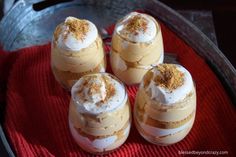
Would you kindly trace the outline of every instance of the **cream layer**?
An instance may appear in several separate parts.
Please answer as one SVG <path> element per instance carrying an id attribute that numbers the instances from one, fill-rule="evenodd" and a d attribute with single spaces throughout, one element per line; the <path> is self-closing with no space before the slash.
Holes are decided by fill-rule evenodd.
<path id="1" fill-rule="evenodd" d="M 74 127 L 78 128 L 82 131 L 89 134 L 93 136 L 102 136 L 111 135 L 118 130 L 122 129 L 125 125 L 130 119 L 130 112 L 129 103 L 126 103 L 126 105 L 118 110 L 111 112 L 101 114 L 97 116 L 94 116 L 86 114 L 81 114 L 76 110 L 75 105 L 71 102 L 69 109 L 69 118 L 72 123 L 73 123 Z"/>
<path id="2" fill-rule="evenodd" d="M 68 71 L 74 73 L 80 73 L 88 71 L 97 67 L 105 57 L 101 38 L 98 36 L 96 40 L 88 47 L 80 50 L 79 53 L 74 53 L 73 51 L 67 50 L 62 49 L 53 44 L 52 46 L 51 55 L 51 64 L 55 66 L 58 70 L 64 71 Z"/>
<path id="3" fill-rule="evenodd" d="M 136 126 L 139 131 L 139 132 L 143 137 L 144 138 L 148 141 L 154 144 L 163 145 L 163 146 L 173 144 L 178 142 L 185 138 L 190 131 L 192 127 L 192 125 L 190 125 L 184 129 L 180 131 L 175 133 L 176 134 L 171 134 L 164 136 L 161 137 L 157 136 L 152 136 L 142 128 L 141 128 L 139 124 L 138 125 L 135 119 L 135 122 Z"/>
<path id="4" fill-rule="evenodd" d="M 105 60 L 101 60 L 103 61 L 96 67 L 95 68 L 85 72 L 79 73 L 74 73 L 67 71 L 62 71 L 58 69 L 54 66 L 52 64 L 52 71 L 56 79 L 61 85 L 64 88 L 68 90 L 71 90 L 71 87 L 75 84 L 78 79 L 87 74 L 102 72 L 105 72 L 105 69 L 106 65 Z"/>
<path id="5" fill-rule="evenodd" d="M 189 95 L 186 96 L 185 99 L 176 103 L 171 106 L 167 105 L 164 105 L 158 102 L 151 99 L 150 100 L 150 96 L 147 95 L 146 91 L 142 88 L 140 88 L 138 92 L 136 97 L 135 106 L 138 110 L 137 109 L 137 114 L 145 114 L 155 120 L 167 122 L 180 121 L 184 119 L 189 115 L 195 110 L 196 110 L 196 93 L 195 88 L 193 89 L 192 90 Z M 142 113 L 139 112 L 142 111 Z"/>
<path id="6" fill-rule="evenodd" d="M 120 138 L 117 136 L 116 135 L 103 138 L 96 139 L 93 141 L 92 141 L 88 138 L 80 135 L 76 130 L 73 125 L 69 119 L 69 125 L 71 133 L 74 139 L 77 143 L 80 146 L 87 151 L 93 151 L 89 153 L 91 153 L 107 151 L 112 150 L 119 147 L 120 146 L 124 143 L 128 136 L 130 129 L 130 123 L 125 129 L 123 133 L 123 136 Z"/>
<path id="7" fill-rule="evenodd" d="M 117 77 L 127 84 L 137 84 L 141 82 L 143 77 L 149 69 L 150 69 L 155 65 L 159 64 L 163 62 L 164 56 L 163 51 L 158 61 L 156 61 L 150 65 L 141 65 L 137 63 L 134 63 L 136 64 L 130 66 L 130 65 L 125 62 L 120 56 L 119 53 L 113 53 L 112 51 L 110 59 L 111 61 L 111 66 L 114 73 Z"/>
<path id="8" fill-rule="evenodd" d="M 144 123 L 140 122 L 136 119 L 138 124 L 142 127 L 140 128 L 143 128 L 143 130 L 152 136 L 158 137 L 165 136 L 169 135 L 174 134 L 183 130 L 193 125 L 193 124 L 195 117 L 196 116 L 193 116 L 190 121 L 179 127 L 171 129 L 164 129 L 151 126 Z"/>
<path id="9" fill-rule="evenodd" d="M 140 42 L 134 43 L 126 40 L 120 36 L 118 34 L 114 33 L 112 39 L 112 52 L 115 53 L 115 52 L 120 54 L 120 56 L 124 61 L 131 62 L 136 62 L 141 65 L 150 65 L 156 62 L 160 57 L 163 52 L 163 44 L 161 31 L 158 31 L 154 39 L 150 42 L 146 43 L 138 43 Z M 157 27 L 159 27 L 158 24 Z"/>

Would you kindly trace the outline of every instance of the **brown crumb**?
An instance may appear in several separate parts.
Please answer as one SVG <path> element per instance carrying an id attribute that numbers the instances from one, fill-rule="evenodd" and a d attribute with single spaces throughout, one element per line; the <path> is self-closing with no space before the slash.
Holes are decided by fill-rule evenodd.
<path id="1" fill-rule="evenodd" d="M 127 24 L 125 28 L 130 32 L 136 34 L 134 35 L 138 35 L 138 32 L 141 31 L 145 32 L 147 29 L 147 20 L 143 17 L 139 15 L 137 15 L 129 19 Z"/>
<path id="2" fill-rule="evenodd" d="M 61 25 L 58 25 L 55 30 L 54 33 L 54 41 L 58 41 L 59 36 L 62 30 Z"/>
<path id="3" fill-rule="evenodd" d="M 90 95 L 92 95 L 100 92 L 101 84 L 93 83 L 90 85 L 89 91 L 88 91 Z"/>
<path id="4" fill-rule="evenodd" d="M 153 77 L 153 72 L 152 71 L 148 71 L 145 75 L 143 81 L 145 89 L 150 83 Z"/>
<path id="5" fill-rule="evenodd" d="M 102 78 L 105 83 L 106 92 L 106 96 L 105 99 L 96 104 L 97 106 L 101 106 L 102 105 L 110 98 L 115 95 L 115 89 L 113 85 L 111 84 L 109 79 L 105 76 L 102 77 Z"/>
<path id="6" fill-rule="evenodd" d="M 93 75 L 91 76 L 84 77 L 84 81 L 81 88 L 79 89 L 77 95 L 78 93 L 79 97 L 83 99 L 83 101 L 86 101 L 85 96 L 83 92 L 84 87 L 85 88 L 89 88 L 88 93 L 90 95 L 96 94 L 102 92 L 101 90 L 100 92 L 101 84 L 102 83 L 97 83 L 93 82 L 89 83 L 90 80 L 99 79 L 99 82 L 105 82 L 106 94 L 106 96 L 104 100 L 102 100 L 95 105 L 100 106 L 102 105 L 110 98 L 115 95 L 115 89 L 114 85 L 110 83 L 110 78 L 109 78 L 106 76 L 98 77 L 100 76 Z"/>
<path id="7" fill-rule="evenodd" d="M 68 19 L 65 23 L 65 25 L 69 27 L 69 32 L 72 32 L 76 39 L 81 40 L 83 40 L 85 36 L 89 30 L 89 25 L 87 21 L 86 20 L 74 19 Z M 67 38 L 67 34 L 66 37 L 64 38 Z"/>
<path id="8" fill-rule="evenodd" d="M 113 85 L 112 84 L 108 84 L 106 89 L 107 91 L 107 98 L 109 98 L 115 95 L 115 89 Z"/>
<path id="9" fill-rule="evenodd" d="M 171 91 L 182 85 L 183 85 L 184 80 L 183 75 L 183 73 L 178 70 L 176 66 L 177 65 L 169 64 L 162 64 L 158 66 L 157 67 L 158 71 L 160 71 L 161 75 L 157 75 L 154 79 L 155 83 L 159 86 L 169 89 Z"/>
<path id="10" fill-rule="evenodd" d="M 99 84 L 95 82 L 91 82 L 89 83 L 90 80 L 99 79 L 97 76 L 88 76 L 84 78 L 83 87 L 85 87 L 89 88 L 88 93 L 90 95 L 92 95 L 100 92 L 101 84 Z"/>
<path id="11" fill-rule="evenodd" d="M 106 76 L 104 76 L 102 77 L 104 82 L 105 82 L 106 93 L 106 97 L 104 101 L 106 101 L 111 97 L 115 95 L 115 89 L 114 85 L 110 83 L 110 79 Z"/>

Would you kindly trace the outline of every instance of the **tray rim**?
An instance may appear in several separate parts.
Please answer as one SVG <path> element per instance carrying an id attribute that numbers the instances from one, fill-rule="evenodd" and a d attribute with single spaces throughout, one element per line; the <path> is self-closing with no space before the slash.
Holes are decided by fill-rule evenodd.
<path id="1" fill-rule="evenodd" d="M 160 19 L 165 22 L 166 25 L 170 28 L 195 50 L 197 54 L 201 56 L 207 61 L 209 61 L 209 65 L 212 70 L 217 76 L 219 80 L 224 81 L 229 87 L 230 91 L 232 95 L 231 100 L 234 102 L 232 103 L 236 102 L 236 71 L 235 69 L 229 61 L 224 55 L 221 51 L 208 37 L 193 24 L 177 12 L 161 2 L 157 0 L 150 0 L 141 8 L 149 12 Z M 204 40 L 199 42 L 201 42 L 205 41 L 207 45 L 207 50 L 211 49 L 212 50 L 206 53 L 202 52 L 205 51 L 204 47 L 201 47 L 197 48 L 191 39 L 186 39 L 188 35 L 181 33 L 179 29 L 174 25 L 170 25 L 172 24 L 170 23 L 177 20 L 180 20 L 189 30 L 193 31 L 193 35 L 198 36 L 198 38 L 200 38 Z M 14 157 L 15 156 L 12 149 L 11 148 L 3 129 L 2 124 L 0 124 L 0 131 L 1 141 L 2 141 L 6 151 L 10 157 Z M 7 19 L 14 10 L 20 3 L 24 2 L 24 0 L 20 0 L 14 5 L 2 19 L 0 22 L 0 25 L 3 25 L 4 21 L 7 20 Z M 215 53 L 217 54 L 216 59 L 214 56 L 212 61 L 211 59 L 210 59 L 205 56 L 208 55 L 212 56 L 214 52 Z M 43 0 L 32 0 L 27 2 L 29 3 L 27 4 L 31 4 L 34 2 L 39 2 Z M 218 67 L 222 66 L 227 69 L 228 67 L 228 71 L 223 71 Z M 223 86 L 226 90 L 227 92 L 227 87 Z M 163 15 L 163 13 L 165 13 L 168 15 Z M 155 14 L 159 14 L 158 16 Z M 159 9 L 154 9 L 157 8 Z"/>

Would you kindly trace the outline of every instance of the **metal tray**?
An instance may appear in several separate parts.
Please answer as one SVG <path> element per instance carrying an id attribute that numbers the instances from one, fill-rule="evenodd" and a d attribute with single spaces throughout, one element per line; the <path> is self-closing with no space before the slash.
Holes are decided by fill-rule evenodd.
<path id="1" fill-rule="evenodd" d="M 178 13 L 157 0 L 134 0 L 130 1 L 122 0 L 71 0 L 61 3 L 52 3 L 52 5 L 46 7 L 42 0 L 19 0 L 14 5 L 9 12 L 5 15 L 0 23 L 0 42 L 5 50 L 15 50 L 23 47 L 42 44 L 49 42 L 51 39 L 54 28 L 68 16 L 72 16 L 89 19 L 96 24 L 100 29 L 110 25 L 129 12 L 138 9 L 142 9 L 148 12 L 162 21 L 194 49 L 195 49 L 198 54 L 204 58 L 223 83 L 225 87 L 231 96 L 232 99 L 235 103 L 236 93 L 236 71 L 235 69 L 228 60 L 213 42 L 194 25 L 179 14 Z M 0 129 L 1 140 L 8 156 L 14 156 L 14 155 L 7 141 L 1 126 Z"/>

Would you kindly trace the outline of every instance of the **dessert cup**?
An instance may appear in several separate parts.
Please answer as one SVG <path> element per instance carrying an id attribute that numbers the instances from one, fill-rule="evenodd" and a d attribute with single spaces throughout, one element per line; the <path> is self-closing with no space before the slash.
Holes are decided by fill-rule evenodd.
<path id="1" fill-rule="evenodd" d="M 190 74 L 185 68 L 179 65 L 169 64 L 160 64 L 159 66 L 155 67 L 146 73 L 140 86 L 136 97 L 134 111 L 134 121 L 137 129 L 142 136 L 148 141 L 155 144 L 160 145 L 168 145 L 176 143 L 180 141 L 188 134 L 192 127 L 194 122 L 196 110 L 196 94 L 195 87 Z"/>
<path id="2" fill-rule="evenodd" d="M 119 21 L 116 25 L 112 38 L 112 44 L 110 60 L 111 64 L 112 70 L 117 77 L 121 80 L 128 85 L 136 84 L 140 83 L 145 73 L 154 66 L 155 66 L 163 62 L 164 57 L 163 50 L 163 46 L 162 35 L 160 26 L 156 20 L 152 17 L 150 15 L 138 13 L 136 12 L 132 12 Z"/>
<path id="3" fill-rule="evenodd" d="M 61 84 L 64 89 L 70 90 L 73 84 L 82 76 L 86 74 L 101 72 L 105 72 L 106 66 L 106 60 L 104 52 L 102 40 L 98 33 L 96 26 L 91 22 L 87 20 L 83 20 L 72 17 L 67 17 L 65 21 L 57 26 L 54 32 L 51 48 L 51 65 L 52 71 L 57 81 Z"/>
<path id="4" fill-rule="evenodd" d="M 76 82 L 72 88 L 71 93 L 71 100 L 69 110 L 69 126 L 72 136 L 78 145 L 84 150 L 90 153 L 97 154 L 102 154 L 107 153 L 114 150 L 122 145 L 126 140 L 128 136 L 130 130 L 131 124 L 131 119 L 130 106 L 126 91 L 124 86 L 118 79 L 111 75 L 107 73 L 101 73 L 97 74 L 92 74 L 86 75 L 82 77 Z"/>

